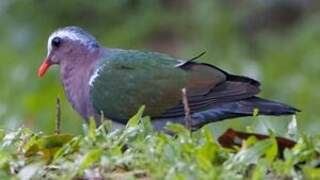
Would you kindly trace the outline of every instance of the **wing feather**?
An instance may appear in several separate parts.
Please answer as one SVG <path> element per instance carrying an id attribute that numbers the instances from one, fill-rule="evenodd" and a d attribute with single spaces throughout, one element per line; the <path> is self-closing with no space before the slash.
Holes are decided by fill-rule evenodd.
<path id="1" fill-rule="evenodd" d="M 123 123 L 134 114 L 139 107 L 144 104 L 147 106 L 146 113 L 153 118 L 179 117 L 184 116 L 184 109 L 181 98 L 181 89 L 185 87 L 187 90 L 190 108 L 192 113 L 208 109 L 211 105 L 227 102 L 239 100 L 251 97 L 255 95 L 259 92 L 259 82 L 246 77 L 231 75 L 224 71 L 214 66 L 207 64 L 197 63 L 192 60 L 181 63 L 181 61 L 159 53 L 147 53 L 139 51 L 113 50 L 109 50 L 109 54 L 101 58 L 101 65 L 103 68 L 99 73 L 90 90 L 93 107 L 98 112 L 103 111 L 106 117 L 117 119 Z"/>
<path id="2" fill-rule="evenodd" d="M 191 109 L 191 113 L 198 112 L 204 110 L 210 106 L 214 104 L 222 103 L 225 102 L 229 102 L 244 99 L 251 97 L 255 95 L 259 92 L 259 88 L 250 84 L 242 82 L 237 82 L 227 81 L 223 83 L 212 89 L 208 94 L 201 96 L 188 96 L 190 111 Z M 183 116 L 184 114 L 184 108 L 182 103 L 181 103 L 176 106 L 167 110 L 162 116 L 166 117 L 179 116 Z"/>
<path id="3" fill-rule="evenodd" d="M 207 64 L 193 63 L 193 62 L 187 65 L 191 66 L 184 70 L 191 70 L 195 71 L 199 70 L 203 71 L 205 68 L 209 68 L 215 72 L 218 71 L 224 74 L 227 77 L 219 81 L 215 80 L 210 87 L 209 83 L 205 84 L 201 87 L 201 83 L 195 83 L 199 86 L 194 86 L 194 84 L 188 86 L 187 91 L 192 93 L 188 94 L 189 106 L 192 113 L 201 111 L 206 109 L 215 104 L 234 101 L 248 98 L 253 96 L 259 93 L 259 82 L 255 80 L 242 76 L 231 75 L 213 66 Z M 164 113 L 163 112 L 162 117 L 175 117 L 184 115 L 184 107 L 181 101 L 177 106 L 169 109 Z M 193 81 L 198 80 L 194 78 L 188 83 L 194 83 Z M 193 87 L 195 87 L 198 89 L 194 91 Z M 197 68 L 193 68 L 192 66 L 197 66 Z M 203 93 L 195 93 L 193 92 L 202 92 Z M 196 78 L 202 78 L 200 76 Z M 198 91 L 202 88 L 202 91 Z M 206 66 L 204 67 L 200 66 Z M 209 77 L 203 77 L 208 78 Z"/>

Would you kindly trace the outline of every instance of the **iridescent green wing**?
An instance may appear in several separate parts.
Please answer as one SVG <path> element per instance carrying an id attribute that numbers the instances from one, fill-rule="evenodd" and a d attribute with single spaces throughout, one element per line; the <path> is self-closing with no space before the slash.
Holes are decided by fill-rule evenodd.
<path id="1" fill-rule="evenodd" d="M 175 67 L 178 61 L 166 55 L 157 53 L 126 50 L 112 50 L 101 62 L 99 66 L 101 69 L 93 83 L 90 92 L 93 105 L 97 112 L 103 111 L 106 117 L 117 119 L 127 119 L 133 115 L 141 105 L 146 105 L 146 114 L 153 116 L 160 116 L 165 110 L 178 104 L 179 104 L 181 98 L 180 91 L 186 84 L 188 80 L 188 73 L 181 69 Z"/>
<path id="2" fill-rule="evenodd" d="M 259 84 L 254 80 L 244 77 L 231 75 L 211 65 L 199 63 L 179 61 L 169 56 L 163 54 L 148 52 L 117 50 L 113 50 L 101 60 L 100 71 L 91 88 L 91 96 L 93 105 L 97 112 L 103 111 L 107 117 L 117 120 L 126 120 L 134 114 L 141 105 L 146 105 L 146 113 L 152 117 L 162 118 L 169 117 L 178 117 L 184 115 L 184 110 L 181 101 L 181 89 L 186 86 L 191 112 L 198 112 L 210 108 L 211 105 L 217 103 L 228 102 L 251 97 L 259 92 Z"/>

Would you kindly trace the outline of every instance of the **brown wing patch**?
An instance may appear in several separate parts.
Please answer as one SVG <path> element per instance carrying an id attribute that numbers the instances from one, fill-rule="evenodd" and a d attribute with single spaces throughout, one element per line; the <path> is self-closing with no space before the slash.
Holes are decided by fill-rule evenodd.
<path id="1" fill-rule="evenodd" d="M 192 113 L 201 111 L 206 109 L 210 106 L 214 104 L 239 100 L 251 97 L 255 95 L 259 92 L 259 88 L 248 83 L 241 82 L 237 82 L 227 81 L 211 89 L 207 94 L 203 95 L 194 96 L 190 95 L 188 96 L 189 104 L 190 109 Z M 182 116 L 184 113 L 184 108 L 182 103 L 180 103 L 180 104 L 173 108 L 167 110 L 163 115 L 163 116 L 167 117 L 178 116 Z"/>
<path id="2" fill-rule="evenodd" d="M 246 77 L 230 75 L 226 72 L 214 66 L 209 64 L 197 63 L 189 61 L 178 66 L 176 66 L 188 72 L 190 75 L 189 81 L 188 81 L 186 86 L 190 109 L 192 113 L 202 111 L 208 109 L 212 105 L 219 103 L 228 102 L 239 100 L 251 97 L 259 93 L 259 83 L 256 81 Z M 177 106 L 167 109 L 160 117 L 175 117 L 184 115 L 184 108 L 181 101 Z"/>
<path id="3" fill-rule="evenodd" d="M 179 67 L 189 72 L 190 74 L 190 79 L 187 84 L 186 87 L 188 90 L 188 94 L 191 95 L 203 95 L 208 93 L 212 88 L 221 83 L 225 81 L 227 77 L 226 76 L 222 71 L 213 68 L 207 65 L 203 64 L 194 63 L 190 62 L 191 63 L 186 64 L 182 67 Z"/>

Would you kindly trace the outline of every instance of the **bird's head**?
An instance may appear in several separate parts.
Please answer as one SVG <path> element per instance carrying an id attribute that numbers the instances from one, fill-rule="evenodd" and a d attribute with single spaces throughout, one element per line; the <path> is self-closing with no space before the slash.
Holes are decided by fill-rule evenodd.
<path id="1" fill-rule="evenodd" d="M 47 56 L 38 70 L 38 76 L 42 77 L 44 75 L 51 65 L 55 64 L 68 63 L 76 63 L 79 56 L 95 51 L 99 48 L 99 44 L 93 36 L 78 27 L 72 26 L 61 28 L 52 33 L 49 37 L 48 42 L 48 49 Z M 69 60 L 71 62 L 65 62 Z"/>

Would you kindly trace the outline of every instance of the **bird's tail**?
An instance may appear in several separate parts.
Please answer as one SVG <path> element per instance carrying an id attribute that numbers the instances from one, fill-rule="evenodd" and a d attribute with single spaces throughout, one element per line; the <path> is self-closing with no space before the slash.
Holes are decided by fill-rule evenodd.
<path id="1" fill-rule="evenodd" d="M 282 103 L 261 98 L 257 97 L 251 97 L 249 98 L 232 102 L 227 102 L 216 104 L 211 106 L 206 110 L 198 112 L 191 114 L 191 125 L 193 130 L 199 129 L 201 127 L 206 124 L 232 118 L 248 116 L 253 116 L 255 109 L 257 109 L 257 115 L 274 115 L 272 116 L 289 115 L 294 114 L 301 111 L 297 109 L 288 105 Z M 153 121 L 154 127 L 158 130 L 162 130 L 166 124 L 168 122 L 184 124 L 186 123 L 185 117 L 174 117 L 172 118 L 168 118 L 156 120 Z"/>
<path id="2" fill-rule="evenodd" d="M 295 114 L 296 112 L 300 112 L 300 110 L 290 106 L 283 103 L 278 102 L 257 97 L 252 97 L 247 99 L 242 102 L 240 100 L 240 104 L 241 102 L 243 106 L 244 107 L 248 109 L 242 109 L 243 112 L 242 113 L 247 113 L 252 114 L 252 110 L 254 109 L 258 109 L 258 114 L 263 115 L 273 115 L 277 116 L 282 115 L 286 115 Z M 241 113 L 241 109 L 240 108 L 240 113 Z"/>
<path id="3" fill-rule="evenodd" d="M 274 115 L 272 116 L 289 115 L 294 114 L 301 111 L 297 109 L 288 105 L 282 103 L 261 98 L 257 97 L 253 97 L 234 102 L 229 102 L 215 105 L 209 109 L 205 111 L 200 112 L 192 114 L 193 122 L 193 126 L 196 129 L 210 122 L 214 122 L 219 121 L 226 119 L 247 116 L 253 116 L 255 109 L 257 109 L 257 115 Z"/>

